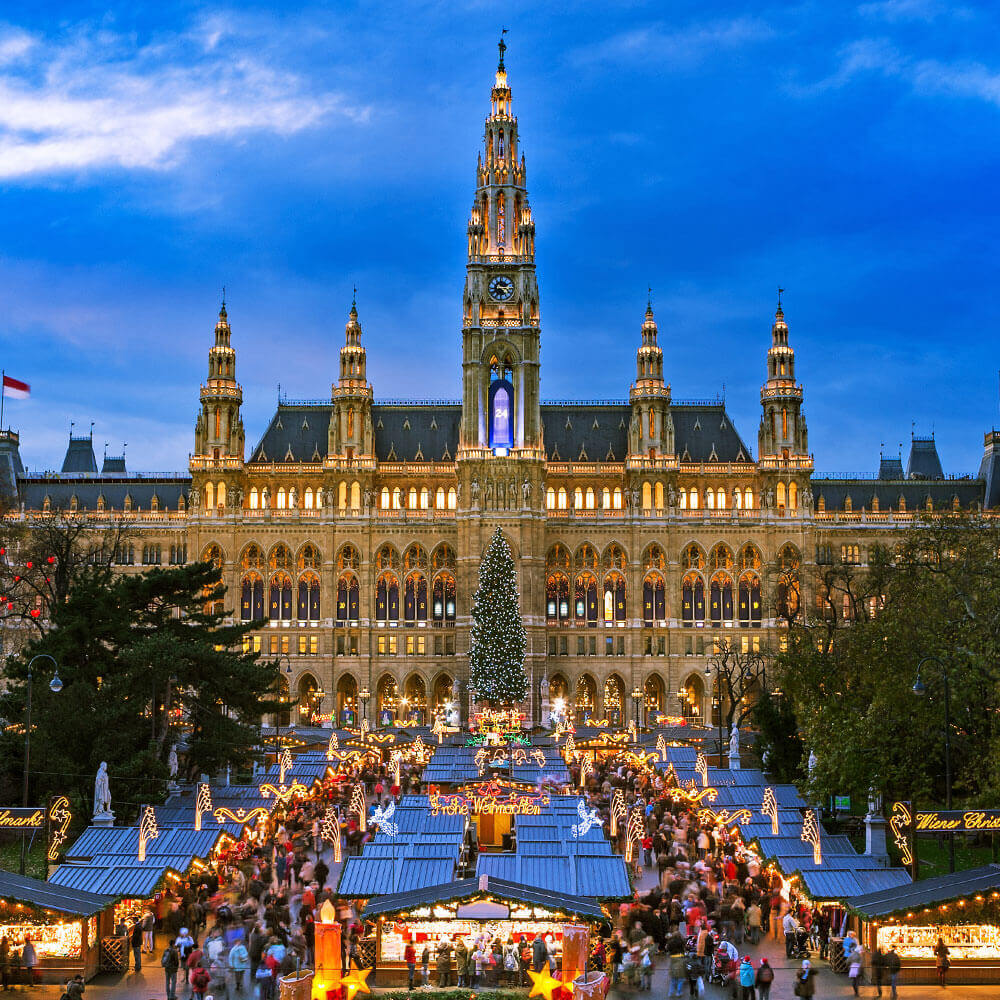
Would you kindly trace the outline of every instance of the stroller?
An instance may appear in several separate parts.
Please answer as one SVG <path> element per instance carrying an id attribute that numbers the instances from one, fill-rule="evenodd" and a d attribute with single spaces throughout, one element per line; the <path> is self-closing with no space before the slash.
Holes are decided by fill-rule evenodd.
<path id="1" fill-rule="evenodd" d="M 707 977 L 709 984 L 722 987 L 729 981 L 733 964 L 727 952 L 718 950 L 713 954 L 712 964 Z"/>
<path id="2" fill-rule="evenodd" d="M 809 931 L 801 926 L 797 931 L 791 957 L 798 959 L 809 959 L 811 955 L 809 948 Z"/>

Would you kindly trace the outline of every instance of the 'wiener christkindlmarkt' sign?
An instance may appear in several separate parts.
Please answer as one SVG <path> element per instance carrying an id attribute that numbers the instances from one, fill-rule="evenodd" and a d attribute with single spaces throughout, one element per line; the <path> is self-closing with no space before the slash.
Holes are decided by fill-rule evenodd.
<path id="1" fill-rule="evenodd" d="M 917 810 L 914 819 L 915 832 L 920 833 L 995 831 L 1000 831 L 1000 810 L 974 810 L 929 811 Z"/>
<path id="2" fill-rule="evenodd" d="M 47 822 L 47 816 L 45 807 L 0 807 L 0 830 L 14 830 L 21 831 L 36 830 L 44 828 Z"/>

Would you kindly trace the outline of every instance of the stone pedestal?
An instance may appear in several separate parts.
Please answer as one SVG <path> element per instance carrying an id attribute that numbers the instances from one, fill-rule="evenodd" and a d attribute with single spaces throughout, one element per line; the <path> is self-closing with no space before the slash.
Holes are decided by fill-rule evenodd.
<path id="1" fill-rule="evenodd" d="M 741 764 L 740 755 L 738 751 L 735 753 L 730 752 L 729 759 L 729 770 L 736 771 L 740 770 Z"/>
<path id="2" fill-rule="evenodd" d="M 883 816 L 870 814 L 865 817 L 866 843 L 865 856 L 869 858 L 880 867 L 887 868 L 891 865 L 887 847 L 886 829 L 887 823 Z"/>
<path id="3" fill-rule="evenodd" d="M 113 827 L 115 818 L 113 812 L 109 811 L 99 813 L 95 813 L 92 818 L 92 825 L 98 827 L 105 828 L 109 828 Z"/>

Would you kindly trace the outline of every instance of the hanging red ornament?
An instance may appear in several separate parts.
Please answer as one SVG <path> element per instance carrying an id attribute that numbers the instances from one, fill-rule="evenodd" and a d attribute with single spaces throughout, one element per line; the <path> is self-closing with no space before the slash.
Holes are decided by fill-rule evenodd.
<path id="1" fill-rule="evenodd" d="M 19 582 L 21 578 L 19 575 L 15 575 L 14 580 L 15 582 Z"/>
<path id="2" fill-rule="evenodd" d="M 49 556 L 47 560 L 47 561 L 50 565 L 55 563 L 55 561 L 56 561 L 54 556 Z"/>
<path id="3" fill-rule="evenodd" d="M 9 602 L 7 604 L 7 610 L 12 610 L 13 608 L 13 603 Z"/>
<path id="4" fill-rule="evenodd" d="M 40 617 L 41 612 L 38 608 L 30 610 L 31 617 L 36 618 Z"/>
<path id="5" fill-rule="evenodd" d="M 27 561 L 26 564 L 26 568 L 30 569 L 34 566 L 33 565 L 32 561 Z"/>

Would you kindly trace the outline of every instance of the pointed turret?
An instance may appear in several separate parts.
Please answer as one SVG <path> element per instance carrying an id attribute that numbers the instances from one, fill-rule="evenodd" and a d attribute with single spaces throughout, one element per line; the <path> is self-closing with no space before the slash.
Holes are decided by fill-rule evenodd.
<path id="1" fill-rule="evenodd" d="M 244 462 L 245 436 L 241 417 L 242 389 L 237 381 L 235 372 L 236 354 L 231 344 L 231 332 L 224 296 L 214 331 L 214 344 L 209 350 L 207 382 L 201 386 L 200 397 L 201 406 L 196 423 L 194 452 L 190 463 L 192 471 L 211 469 L 239 470 Z M 232 498 L 239 495 L 233 488 L 235 484 L 231 479 L 227 487 L 223 481 L 204 491 L 205 504 L 215 509 L 214 496 L 225 497 L 228 490 Z"/>
<path id="2" fill-rule="evenodd" d="M 643 456 L 655 459 L 673 453 L 674 430 L 670 408 L 671 390 L 663 381 L 663 354 L 657 342 L 657 327 L 650 297 L 647 301 L 647 307 L 641 329 L 641 343 L 637 353 L 637 378 L 630 390 L 630 399 L 632 406 L 632 419 L 629 440 L 629 454 L 633 457 Z"/>
<path id="3" fill-rule="evenodd" d="M 762 470 L 786 470 L 766 482 L 773 494 L 775 507 L 781 512 L 796 513 L 812 468 L 812 460 L 808 452 L 808 438 L 805 416 L 802 410 L 803 387 L 795 382 L 795 354 L 789 343 L 789 330 L 784 317 L 779 289 L 778 303 L 771 332 L 772 344 L 767 354 L 767 378 L 761 390 L 762 417 L 758 433 L 759 463 Z"/>
<path id="4" fill-rule="evenodd" d="M 358 316 L 356 290 L 345 328 L 345 343 L 340 352 L 340 374 L 338 383 L 332 387 L 332 401 L 334 405 L 328 435 L 328 456 L 332 459 L 352 459 L 362 456 L 370 456 L 373 452 L 373 437 L 371 419 L 372 386 L 366 380 L 366 352 L 361 342 L 362 331 Z"/>

